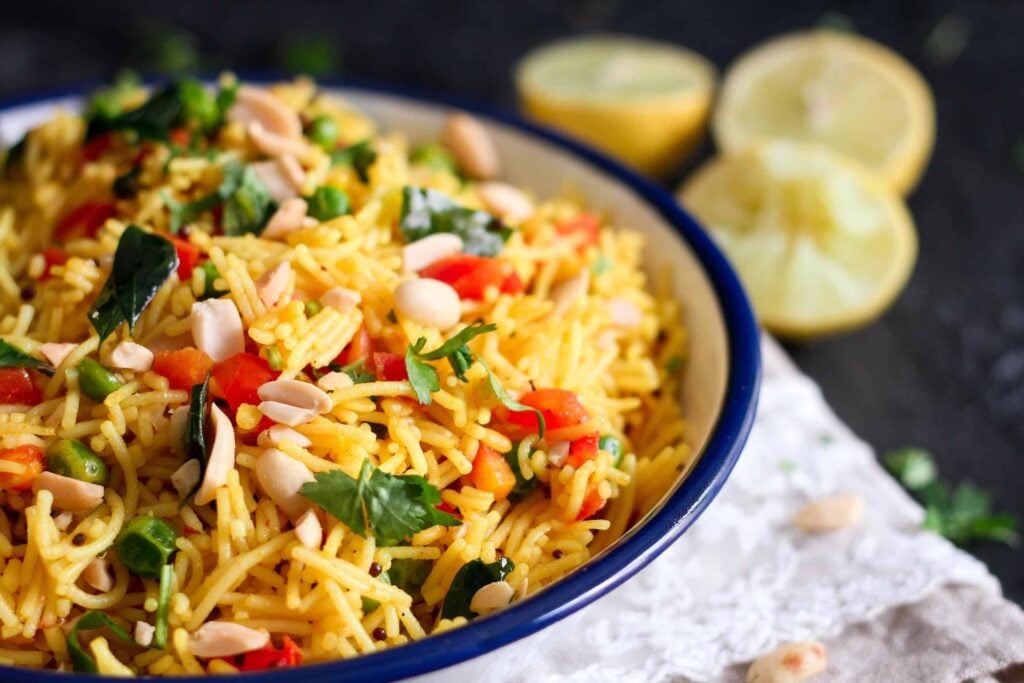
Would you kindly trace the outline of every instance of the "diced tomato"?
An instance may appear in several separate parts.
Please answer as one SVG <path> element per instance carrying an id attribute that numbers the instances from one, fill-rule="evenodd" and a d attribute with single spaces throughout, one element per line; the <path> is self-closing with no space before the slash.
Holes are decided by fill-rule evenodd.
<path id="1" fill-rule="evenodd" d="M 475 488 L 494 494 L 496 500 L 501 500 L 507 497 L 516 485 L 516 477 L 504 455 L 482 444 L 478 449 L 469 478 Z"/>
<path id="2" fill-rule="evenodd" d="M 102 225 L 116 213 L 114 204 L 110 202 L 94 201 L 88 201 L 79 206 L 63 217 L 58 223 L 54 231 L 54 239 L 61 241 L 66 241 L 70 239 L 82 237 L 94 237 Z"/>
<path id="3" fill-rule="evenodd" d="M 43 450 L 35 445 L 23 445 L 10 448 L 0 449 L 0 461 L 19 464 L 25 468 L 22 472 L 0 472 L 0 490 L 9 491 L 22 491 L 31 488 L 36 478 L 43 471 Z"/>
<path id="4" fill-rule="evenodd" d="M 596 243 L 598 238 L 600 223 L 598 218 L 591 214 L 583 213 L 571 219 L 564 220 L 555 225 L 556 231 L 561 235 L 577 241 L 577 246 L 581 249 Z"/>
<path id="5" fill-rule="evenodd" d="M 372 352 L 371 357 L 370 368 L 374 373 L 378 380 L 389 381 L 399 381 L 408 379 L 408 374 L 403 356 L 396 354 L 385 352 Z"/>
<path id="6" fill-rule="evenodd" d="M 192 139 L 192 135 L 186 128 L 175 128 L 169 132 L 169 138 L 172 143 L 180 147 L 187 147 L 191 145 Z"/>
<path id="7" fill-rule="evenodd" d="M 576 519 L 580 521 L 588 519 L 605 507 L 607 500 L 600 495 L 596 488 L 591 488 L 587 493 L 583 501 L 579 512 Z"/>
<path id="8" fill-rule="evenodd" d="M 152 367 L 153 371 L 167 378 L 171 387 L 175 389 L 190 390 L 194 385 L 203 383 L 213 367 L 213 360 L 204 352 L 192 347 L 170 351 L 163 351 L 156 353 Z"/>
<path id="9" fill-rule="evenodd" d="M 560 389 L 548 388 L 531 391 L 523 395 L 518 401 L 522 404 L 540 411 L 544 417 L 547 430 L 579 425 L 587 419 L 588 415 L 575 393 Z M 512 424 L 536 430 L 539 426 L 536 414 L 531 411 L 509 412 L 506 420 Z"/>
<path id="10" fill-rule="evenodd" d="M 577 469 L 587 461 L 593 459 L 597 456 L 599 443 L 599 435 L 596 433 L 582 437 L 571 442 L 570 449 L 566 462 L 573 467 Z"/>
<path id="11" fill-rule="evenodd" d="M 194 245 L 186 240 L 169 236 L 166 238 L 174 245 L 179 261 L 177 272 L 180 280 L 184 281 L 189 279 L 199 260 L 201 252 L 199 247 Z"/>
<path id="12" fill-rule="evenodd" d="M 44 281 L 52 277 L 52 267 L 66 264 L 69 258 L 67 252 L 62 249 L 54 247 L 50 247 L 43 250 L 42 255 L 44 259 L 45 265 L 43 272 L 39 279 Z"/>
<path id="13" fill-rule="evenodd" d="M 344 366 L 369 357 L 373 353 L 374 349 L 373 341 L 368 332 L 364 326 L 360 326 L 352 341 L 348 344 L 334 361 L 334 363 Z"/>
<path id="14" fill-rule="evenodd" d="M 522 290 L 523 283 L 508 264 L 493 258 L 459 254 L 442 259 L 421 270 L 419 274 L 423 277 L 442 281 L 452 286 L 463 299 L 483 300 L 486 290 L 490 287 L 498 288 L 502 293 L 515 293 Z"/>
<path id="15" fill-rule="evenodd" d="M 35 385 L 31 373 L 26 368 L 0 368 L 0 404 L 23 405 L 35 405 L 41 402 L 42 398 L 40 389 Z"/>
<path id="16" fill-rule="evenodd" d="M 295 667 L 301 664 L 303 657 L 301 650 L 289 636 L 284 636 L 281 650 L 276 649 L 271 643 L 260 649 L 245 653 L 240 669 L 244 671 L 258 671 L 271 669 Z"/>
<path id="17" fill-rule="evenodd" d="M 81 156 L 83 162 L 91 162 L 96 160 L 106 152 L 113 144 L 113 133 L 106 133 L 96 136 L 82 145 Z"/>
<path id="18" fill-rule="evenodd" d="M 438 510 L 450 514 L 461 519 L 461 515 L 455 507 L 446 501 L 442 501 L 434 506 Z"/>
<path id="19" fill-rule="evenodd" d="M 277 378 L 281 372 L 272 370 L 266 360 L 252 353 L 241 352 L 213 366 L 213 376 L 220 388 L 221 393 L 235 412 L 244 403 L 256 405 L 260 402 L 257 392 L 260 386 Z"/>

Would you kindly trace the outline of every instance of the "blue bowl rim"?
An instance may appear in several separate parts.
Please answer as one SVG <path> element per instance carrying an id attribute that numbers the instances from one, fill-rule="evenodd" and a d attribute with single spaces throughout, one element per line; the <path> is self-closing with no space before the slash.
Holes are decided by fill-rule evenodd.
<path id="1" fill-rule="evenodd" d="M 565 151 L 618 180 L 642 197 L 676 230 L 698 258 L 717 295 L 726 326 L 729 349 L 729 375 L 721 413 L 703 452 L 684 482 L 641 527 L 637 527 L 600 557 L 529 599 L 468 626 L 396 648 L 349 659 L 236 676 L 231 680 L 274 680 L 290 683 L 318 680 L 322 676 L 346 680 L 388 682 L 429 673 L 484 655 L 533 634 L 579 610 L 620 585 L 661 554 L 688 529 L 722 488 L 738 459 L 754 421 L 761 375 L 760 330 L 739 279 L 715 243 L 690 215 L 678 205 L 667 191 L 606 155 L 560 133 L 525 120 L 514 113 L 461 96 L 441 94 L 423 88 L 365 79 L 317 78 L 319 85 L 403 98 L 411 102 L 462 110 L 526 133 Z M 0 99 L 0 115 L 11 109 L 85 94 L 98 83 L 83 83 Z M 0 679 L 14 683 L 57 682 L 80 678 L 70 674 L 0 665 Z M 262 72 L 238 75 L 246 82 L 268 82 L 291 74 Z M 198 683 L 210 680 L 205 675 L 174 678 L 183 683 Z"/>

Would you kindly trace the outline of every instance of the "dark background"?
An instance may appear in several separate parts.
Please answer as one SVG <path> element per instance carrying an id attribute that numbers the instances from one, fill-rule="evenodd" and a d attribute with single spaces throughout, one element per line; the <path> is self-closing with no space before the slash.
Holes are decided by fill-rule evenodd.
<path id="1" fill-rule="evenodd" d="M 1024 517 L 1024 469 L 1018 460 L 1024 447 L 1024 207 L 1024 1 L 939 2 L 876 0 L 856 2 L 796 3 L 731 0 L 663 2 L 632 0 L 473 2 L 196 2 L 61 2 L 34 0 L 5 4 L 0 30 L 0 97 L 113 76 L 120 67 L 132 66 L 143 71 L 304 68 L 331 74 L 373 78 L 453 92 L 512 107 L 511 66 L 527 49 L 565 34 L 599 31 L 631 33 L 679 42 L 706 55 L 722 69 L 744 49 L 779 32 L 823 24 L 855 30 L 894 47 L 922 70 L 935 92 L 938 115 L 937 147 L 930 167 L 910 202 L 921 236 L 920 260 L 907 291 L 878 323 L 846 336 L 788 348 L 800 366 L 820 383 L 839 416 L 881 452 L 903 445 L 924 446 L 936 455 L 943 478 L 953 482 L 971 480 L 992 492 L 997 508 Z M 995 545 L 970 547 L 1001 577 L 1008 596 L 1024 602 L 1024 551 Z"/>

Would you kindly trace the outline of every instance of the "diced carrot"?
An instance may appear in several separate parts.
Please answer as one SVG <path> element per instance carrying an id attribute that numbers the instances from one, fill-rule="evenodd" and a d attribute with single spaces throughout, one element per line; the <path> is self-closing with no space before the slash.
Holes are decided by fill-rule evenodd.
<path id="1" fill-rule="evenodd" d="M 342 352 L 334 361 L 336 364 L 344 366 L 355 362 L 362 359 L 367 359 L 374 350 L 374 344 L 365 326 L 361 326 L 349 344 L 344 348 Z"/>
<path id="2" fill-rule="evenodd" d="M 43 452 L 41 448 L 31 445 L 23 445 L 10 448 L 0 449 L 0 461 L 21 465 L 24 469 L 19 472 L 0 472 L 0 490 L 9 491 L 22 491 L 31 488 L 36 478 L 43 471 Z"/>
<path id="3" fill-rule="evenodd" d="M 169 132 L 169 138 L 172 143 L 180 147 L 187 147 L 191 145 L 192 139 L 192 135 L 186 128 L 175 128 Z"/>
<path id="4" fill-rule="evenodd" d="M 590 518 L 606 506 L 607 500 L 600 495 L 596 488 L 591 488 L 587 493 L 582 503 L 581 508 L 576 518 L 578 522 Z"/>
<path id="5" fill-rule="evenodd" d="M 195 385 L 203 383 L 213 367 L 213 361 L 205 352 L 192 347 L 187 347 L 182 349 L 170 351 L 162 351 L 155 354 L 153 365 L 153 371 L 167 378 L 171 387 L 176 389 L 189 390 Z"/>
<path id="6" fill-rule="evenodd" d="M 492 493 L 498 501 L 506 498 L 516 485 L 516 476 L 504 456 L 493 449 L 482 444 L 478 448 L 476 457 L 473 462 L 473 467 L 469 476 L 474 487 L 480 490 Z"/>
<path id="7" fill-rule="evenodd" d="M 576 242 L 579 249 L 595 244 L 598 239 L 600 223 L 598 218 L 591 214 L 583 213 L 573 218 L 562 221 L 555 225 L 555 229 L 559 234 Z"/>
<path id="8" fill-rule="evenodd" d="M 260 386 L 277 378 L 281 372 L 272 370 L 266 360 L 254 354 L 241 352 L 213 366 L 213 377 L 218 385 L 222 396 L 228 401 L 232 411 L 236 411 L 244 403 L 255 405 L 259 403 L 258 390 Z"/>

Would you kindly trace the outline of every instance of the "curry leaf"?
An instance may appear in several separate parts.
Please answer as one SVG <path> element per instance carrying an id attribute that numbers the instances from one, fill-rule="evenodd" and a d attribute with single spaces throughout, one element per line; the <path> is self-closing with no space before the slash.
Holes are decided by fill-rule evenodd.
<path id="1" fill-rule="evenodd" d="M 252 167 L 246 165 L 240 174 L 237 188 L 230 195 L 225 204 L 223 219 L 223 227 L 226 235 L 235 236 L 250 233 L 259 235 L 277 208 L 268 189 Z"/>
<path id="2" fill-rule="evenodd" d="M 180 126 L 187 126 L 204 133 L 210 132 L 221 125 L 234 98 L 233 87 L 224 88 L 215 96 L 201 83 L 194 80 L 171 81 L 157 90 L 141 105 L 128 111 L 120 111 L 124 96 L 122 91 L 116 91 L 118 100 L 108 92 L 101 101 L 101 105 L 92 107 L 86 138 L 113 131 L 130 131 L 140 138 L 167 141 L 173 128 Z"/>
<path id="3" fill-rule="evenodd" d="M 35 369 L 51 377 L 55 371 L 53 366 L 28 354 L 20 349 L 4 340 L 0 339 L 0 367 L 13 367 Z"/>
<path id="4" fill-rule="evenodd" d="M 525 405 L 511 398 L 506 392 L 483 359 L 478 357 L 476 358 L 484 368 L 488 376 L 488 380 L 494 394 L 505 407 L 515 412 L 524 412 L 531 411 L 536 414 L 538 422 L 538 432 L 539 438 L 543 438 L 546 430 L 546 421 L 541 411 L 537 409 Z"/>
<path id="5" fill-rule="evenodd" d="M 149 233 L 134 225 L 129 225 L 121 236 L 115 254 L 111 272 L 87 316 L 99 335 L 101 342 L 112 333 L 123 323 L 127 322 L 131 330 L 159 289 L 178 267 L 179 261 L 175 248 L 169 241 L 159 236 Z"/>
<path id="6" fill-rule="evenodd" d="M 466 563 L 456 574 L 445 597 L 441 613 L 442 618 L 451 619 L 460 616 L 471 620 L 478 615 L 469 608 L 474 595 L 480 588 L 491 583 L 502 581 L 514 570 L 515 566 L 512 560 L 503 557 L 495 562 L 487 564 L 478 559 Z"/>
<path id="7" fill-rule="evenodd" d="M 375 162 L 378 156 L 370 141 L 366 140 L 352 145 L 343 149 L 337 150 L 331 153 L 331 166 L 351 165 L 362 183 L 367 183 L 369 179 L 368 174 L 369 167 Z"/>
<path id="8" fill-rule="evenodd" d="M 403 190 L 403 203 L 399 225 L 406 242 L 413 242 L 433 234 L 442 233 L 455 234 L 463 240 L 463 253 L 481 256 L 495 256 L 500 252 L 510 232 L 497 218 L 484 211 L 462 207 L 438 191 L 406 186 Z"/>
<path id="9" fill-rule="evenodd" d="M 201 464 L 206 462 L 207 452 L 205 429 L 209 410 L 207 400 L 209 381 L 208 376 L 202 384 L 196 384 L 191 388 L 190 404 L 184 437 L 184 449 L 188 458 L 198 459 Z"/>
<path id="10" fill-rule="evenodd" d="M 315 473 L 315 481 L 306 483 L 300 491 L 304 496 L 347 525 L 352 531 L 364 537 L 370 532 L 381 546 L 395 545 L 417 532 L 435 525 L 457 526 L 462 523 L 453 516 L 434 507 L 441 501 L 439 490 L 419 475 L 390 475 L 376 468 L 366 459 L 361 467 L 358 480 L 339 470 Z"/>
<path id="11" fill-rule="evenodd" d="M 105 627 L 122 640 L 129 643 L 134 642 L 133 638 L 121 627 L 103 612 L 95 611 L 89 611 L 77 620 L 66 636 L 68 652 L 72 661 L 74 671 L 85 673 L 98 673 L 98 668 L 95 659 L 87 653 L 79 641 L 78 636 L 80 630 L 90 630 Z"/>

